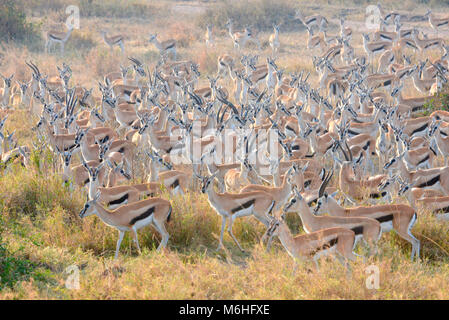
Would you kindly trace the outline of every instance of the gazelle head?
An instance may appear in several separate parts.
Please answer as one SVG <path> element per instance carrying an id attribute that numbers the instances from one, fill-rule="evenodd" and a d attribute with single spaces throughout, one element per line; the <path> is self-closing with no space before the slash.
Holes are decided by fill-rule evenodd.
<path id="1" fill-rule="evenodd" d="M 283 214 L 286 214 L 287 212 L 294 211 L 299 211 L 301 205 L 306 205 L 303 197 L 295 185 L 293 188 L 293 195 L 289 202 L 284 206 L 283 210 Z"/>
<path id="2" fill-rule="evenodd" d="M 146 76 L 146 73 L 144 69 L 143 64 L 138 60 L 136 58 L 130 57 L 129 60 L 133 62 L 133 67 L 135 71 L 139 76 L 144 77 Z"/>
<path id="3" fill-rule="evenodd" d="M 0 75 L 4 81 L 5 87 L 6 88 L 11 88 L 12 80 L 14 76 L 14 75 L 13 73 L 10 77 L 6 77 L 0 74 Z"/>
<path id="4" fill-rule="evenodd" d="M 400 179 L 398 179 L 400 187 L 398 191 L 398 196 L 401 196 L 407 194 L 407 192 L 411 191 L 414 186 L 416 182 L 409 183 L 405 182 Z"/>
<path id="5" fill-rule="evenodd" d="M 384 165 L 384 168 L 385 170 L 397 168 L 398 165 L 400 161 L 401 161 L 405 154 L 405 152 L 404 151 L 401 155 L 394 157 Z"/>
<path id="6" fill-rule="evenodd" d="M 393 175 L 395 176 L 388 177 L 381 182 L 378 187 L 379 192 L 387 191 L 391 189 L 394 184 L 398 181 L 398 177 L 397 175 Z"/>
<path id="7" fill-rule="evenodd" d="M 23 96 L 24 95 L 25 95 L 28 89 L 31 84 L 31 81 L 27 82 L 16 81 L 16 82 L 19 86 L 20 90 Z"/>
<path id="8" fill-rule="evenodd" d="M 96 182 L 101 171 L 104 165 L 104 162 L 102 162 L 96 167 L 89 167 L 89 165 L 83 160 L 83 162 L 82 163 L 84 167 L 88 171 L 90 182 L 92 183 Z"/>
<path id="9" fill-rule="evenodd" d="M 282 220 L 278 219 L 277 217 L 273 217 L 266 232 L 266 236 L 268 237 L 268 245 L 267 250 L 268 250 L 273 237 L 278 236 L 279 234 L 280 226 L 282 222 L 283 224 Z"/>
<path id="10" fill-rule="evenodd" d="M 100 196 L 100 191 L 97 191 L 97 192 L 92 200 L 89 200 L 89 195 L 87 195 L 87 199 L 85 204 L 84 207 L 79 214 L 80 218 L 83 218 L 91 215 L 96 214 L 95 204 L 96 204 Z"/>
<path id="11" fill-rule="evenodd" d="M 201 191 L 202 193 L 206 193 L 209 189 L 209 188 L 213 187 L 213 183 L 212 182 L 214 181 L 216 174 L 217 176 L 218 171 L 208 177 L 207 176 L 203 177 L 196 174 L 195 174 L 198 179 L 200 180 L 201 184 Z"/>

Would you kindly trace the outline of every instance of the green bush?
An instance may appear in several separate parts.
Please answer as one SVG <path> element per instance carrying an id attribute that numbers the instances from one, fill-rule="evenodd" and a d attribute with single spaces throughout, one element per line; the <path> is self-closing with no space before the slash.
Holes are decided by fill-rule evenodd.
<path id="1" fill-rule="evenodd" d="M 40 27 L 36 24 L 27 21 L 27 18 L 25 12 L 17 6 L 14 0 L 0 0 L 0 41 L 13 41 L 17 42 L 30 43 L 36 40 L 40 37 Z"/>
<path id="2" fill-rule="evenodd" d="M 207 24 L 211 24 L 218 28 L 224 28 L 228 19 L 232 19 L 236 27 L 241 27 L 250 26 L 260 31 L 267 31 L 271 30 L 274 23 L 278 24 L 282 22 L 281 29 L 285 31 L 299 30 L 304 28 L 300 21 L 294 19 L 295 11 L 299 5 L 293 1 L 289 0 L 270 1 L 272 0 L 246 0 L 238 2 L 226 0 L 219 5 L 213 8 L 208 9 L 198 20 L 200 27 L 204 28 Z"/>
<path id="3" fill-rule="evenodd" d="M 435 111 L 440 110 L 449 111 L 449 86 L 445 86 L 442 90 L 431 99 L 426 102 L 424 115 L 426 115 L 430 114 Z"/>

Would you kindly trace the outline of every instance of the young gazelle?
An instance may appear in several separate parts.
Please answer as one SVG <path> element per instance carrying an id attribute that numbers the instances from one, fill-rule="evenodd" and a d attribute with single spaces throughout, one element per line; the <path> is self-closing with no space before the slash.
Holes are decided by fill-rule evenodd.
<path id="1" fill-rule="evenodd" d="M 117 259 L 120 246 L 126 231 L 132 231 L 134 240 L 140 254 L 141 252 L 138 240 L 137 230 L 151 223 L 162 237 L 160 244 L 157 249 L 165 248 L 169 239 L 169 235 L 165 228 L 165 222 L 169 222 L 172 211 L 172 208 L 169 201 L 159 198 L 152 198 L 140 201 L 130 204 L 124 205 L 114 210 L 108 210 L 98 203 L 100 196 L 99 191 L 92 200 L 86 202 L 84 207 L 79 214 L 81 218 L 96 214 L 106 225 L 116 228 L 119 232 L 119 240 L 118 238 L 115 254 L 115 259 Z"/>
<path id="2" fill-rule="evenodd" d="M 324 229 L 336 227 L 340 227 L 349 229 L 355 232 L 356 238 L 354 245 L 362 238 L 367 245 L 374 245 L 380 239 L 382 232 L 381 226 L 379 222 L 371 218 L 361 217 L 337 217 L 327 216 L 319 217 L 314 215 L 307 203 L 297 189 L 294 187 L 294 196 L 284 208 L 282 212 L 296 212 L 299 216 L 302 222 L 304 230 L 309 233 Z M 324 190 L 332 177 L 333 173 L 329 173 L 328 175 L 322 183 L 319 190 L 318 198 L 321 198 L 324 194 Z"/>
<path id="3" fill-rule="evenodd" d="M 124 53 L 124 38 L 122 35 L 108 36 L 106 31 L 102 30 L 101 32 L 101 36 L 104 42 L 110 47 L 111 51 L 112 51 L 114 46 L 116 46 L 116 45 L 120 47 L 122 54 Z"/>
<path id="4" fill-rule="evenodd" d="M 173 60 L 176 60 L 176 42 L 174 39 L 170 39 L 165 41 L 159 42 L 157 39 L 157 34 L 151 34 L 149 40 L 149 42 L 154 44 L 159 51 L 162 56 L 166 56 L 170 52 L 173 56 Z"/>
<path id="5" fill-rule="evenodd" d="M 326 256 L 335 253 L 341 263 L 341 256 L 346 260 L 354 261 L 357 257 L 353 252 L 355 241 L 355 232 L 346 228 L 333 228 L 325 229 L 303 235 L 293 236 L 290 231 L 286 223 L 282 219 L 273 218 L 267 231 L 268 241 L 268 250 L 274 236 L 277 236 L 286 250 L 293 259 L 302 261 L 313 260 L 318 271 L 318 259 L 322 256 Z"/>
<path id="6" fill-rule="evenodd" d="M 225 193 L 217 193 L 214 189 L 213 183 L 216 174 L 211 175 L 213 176 L 207 177 L 196 176 L 201 180 L 201 192 L 207 194 L 209 203 L 214 210 L 220 215 L 222 216 L 222 222 L 219 246 L 218 245 L 217 251 L 223 246 L 223 241 L 224 231 L 226 224 L 226 220 L 229 219 L 228 228 L 228 232 L 241 250 L 243 250 L 232 231 L 232 226 L 236 218 L 252 215 L 261 222 L 268 228 L 271 219 L 269 216 L 275 204 L 275 202 L 269 193 L 261 191 L 248 192 L 239 194 Z"/>
<path id="7" fill-rule="evenodd" d="M 365 206 L 361 206 L 349 208 L 341 207 L 333 197 L 325 193 L 318 201 L 315 210 L 315 214 L 321 214 L 328 213 L 329 215 L 341 217 L 366 217 L 374 219 L 381 223 L 382 232 L 388 232 L 394 229 L 400 237 L 412 244 L 412 248 L 411 259 L 413 260 L 415 256 L 419 259 L 420 241 L 414 237 L 411 231 L 417 219 L 417 215 L 414 209 L 408 205 L 400 204 Z"/>
<path id="8" fill-rule="evenodd" d="M 65 44 L 69 38 L 73 30 L 73 26 L 71 24 L 68 28 L 67 32 L 49 31 L 47 33 L 47 38 L 46 42 L 45 47 L 47 53 L 49 52 L 49 48 L 52 43 L 59 43 L 60 45 L 60 51 L 62 55 L 64 52 L 64 48 Z"/>

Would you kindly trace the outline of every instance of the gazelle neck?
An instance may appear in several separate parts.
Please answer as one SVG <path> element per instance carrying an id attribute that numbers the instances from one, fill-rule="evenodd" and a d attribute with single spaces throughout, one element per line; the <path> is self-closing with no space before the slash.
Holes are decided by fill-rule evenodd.
<path id="1" fill-rule="evenodd" d="M 278 237 L 284 247 L 292 257 L 296 257 L 296 251 L 295 242 L 293 237 L 286 223 L 282 221 L 281 221 L 279 226 L 278 229 Z"/>
<path id="2" fill-rule="evenodd" d="M 328 196 L 327 202 L 328 200 L 328 211 L 332 212 L 332 215 L 335 216 L 344 216 L 345 214 L 345 208 L 344 208 L 338 204 L 336 200 L 331 196 Z"/>
<path id="3" fill-rule="evenodd" d="M 307 229 L 307 233 L 311 232 L 312 230 L 316 230 L 315 226 L 316 222 L 316 218 L 311 211 L 304 199 L 297 199 L 298 207 L 298 214 L 300 215 L 303 225 L 304 229 Z"/>
<path id="4" fill-rule="evenodd" d="M 104 208 L 101 204 L 95 202 L 94 207 L 95 205 L 95 209 L 94 213 L 102 220 L 107 224 L 110 225 L 114 226 L 117 225 L 113 218 L 112 211 L 110 211 Z"/>

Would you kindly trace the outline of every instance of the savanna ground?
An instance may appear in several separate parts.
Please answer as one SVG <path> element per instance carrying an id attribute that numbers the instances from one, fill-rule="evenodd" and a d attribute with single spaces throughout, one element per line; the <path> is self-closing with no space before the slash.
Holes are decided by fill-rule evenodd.
<path id="1" fill-rule="evenodd" d="M 205 196 L 194 190 L 184 198 L 172 198 L 173 215 L 168 227 L 170 235 L 168 250 L 159 253 L 154 250 L 160 241 L 150 227 L 138 231 L 143 255 L 138 255 L 130 237 L 125 236 L 117 262 L 112 259 L 118 234 L 94 216 L 81 220 L 78 216 L 85 199 L 85 190 L 72 190 L 60 179 L 58 159 L 47 149 L 33 151 L 31 169 L 27 170 L 18 165 L 0 171 L 0 299 L 445 299 L 449 298 L 449 225 L 437 220 L 424 210 L 419 210 L 419 220 L 412 231 L 421 242 L 421 261 L 410 263 L 410 245 L 392 233 L 383 235 L 378 256 L 354 262 L 350 274 L 339 264 L 331 260 L 321 260 L 320 272 L 309 272 L 310 265 L 301 263 L 295 271 L 294 263 L 278 241 L 268 253 L 260 242 L 264 227 L 252 218 L 238 219 L 234 225 L 234 233 L 246 250 L 242 254 L 229 236 L 225 236 L 225 251 L 216 252 L 221 219 L 209 205 Z M 348 25 L 362 32 L 366 1 L 317 1 L 313 6 L 307 1 L 284 0 L 276 3 L 267 0 L 199 2 L 149 1 L 23 0 L 13 2 L 26 14 L 17 18 L 27 21 L 22 27 L 3 34 L 0 44 L 0 72 L 5 75 L 15 74 L 15 79 L 30 80 L 31 73 L 23 61 L 33 60 L 45 74 L 56 75 L 56 66 L 66 62 L 73 70 L 72 85 L 81 84 L 99 94 L 97 84 L 107 72 L 118 70 L 120 64 L 128 64 L 126 57 L 133 56 L 152 66 L 158 60 L 158 51 L 148 43 L 148 33 L 157 33 L 161 39 L 177 39 L 179 59 L 191 59 L 199 63 L 204 83 L 206 74 L 216 73 L 216 60 L 219 53 L 234 52 L 223 23 L 231 16 L 239 26 L 252 25 L 262 45 L 261 63 L 270 52 L 268 38 L 273 22 L 281 23 L 281 50 L 277 63 L 288 72 L 304 70 L 313 71 L 312 54 L 305 49 L 306 33 L 299 21 L 293 21 L 294 9 L 299 6 L 308 14 L 321 12 L 331 19 L 330 35 L 336 34 L 338 17 L 341 13 L 347 15 Z M 80 29 L 74 31 L 66 46 L 65 55 L 61 57 L 58 50 L 50 55 L 43 53 L 45 31 L 62 26 L 66 19 L 65 8 L 69 5 L 79 5 L 81 18 Z M 6 127 L 10 132 L 14 131 L 19 144 L 31 146 L 39 141 L 30 129 L 37 122 L 23 108 L 10 113 Z M 407 0 L 396 4 L 385 2 L 385 8 L 423 14 L 430 5 L 439 12 L 449 12 L 443 3 Z M 98 32 L 103 29 L 126 35 L 126 53 L 122 56 L 117 48 L 112 53 L 102 41 Z M 366 282 L 368 277 L 367 268 L 373 265 L 380 269 L 380 289 L 367 289 Z M 79 267 L 80 290 L 65 288 L 69 266 Z M 203 40 L 206 23 L 214 23 L 215 47 L 206 49 Z M 299 217 L 291 212 L 287 218 L 293 234 L 302 232 Z M 0 0 L 0 27 L 5 27 L 5 20 L 11 16 L 6 9 L 11 1 Z M 358 31 L 352 41 L 358 53 L 362 53 L 360 36 Z M 405 94 L 416 94 L 413 88 L 405 88 Z M 135 176 L 133 183 L 143 181 L 146 177 Z M 428 29 L 427 23 L 417 22 L 418 26 Z M 249 45 L 250 50 L 255 53 L 256 47 Z M 449 38 L 447 29 L 442 35 Z M 434 103 L 433 107 L 445 107 Z"/>

